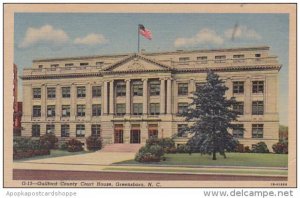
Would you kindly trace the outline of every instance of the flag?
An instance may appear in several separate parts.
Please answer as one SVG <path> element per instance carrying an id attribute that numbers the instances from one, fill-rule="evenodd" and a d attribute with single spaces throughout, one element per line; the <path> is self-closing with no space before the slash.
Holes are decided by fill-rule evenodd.
<path id="1" fill-rule="evenodd" d="M 151 31 L 147 29 L 141 24 L 139 24 L 139 34 L 140 34 L 146 38 L 146 39 L 151 40 L 152 39 L 152 35 Z"/>

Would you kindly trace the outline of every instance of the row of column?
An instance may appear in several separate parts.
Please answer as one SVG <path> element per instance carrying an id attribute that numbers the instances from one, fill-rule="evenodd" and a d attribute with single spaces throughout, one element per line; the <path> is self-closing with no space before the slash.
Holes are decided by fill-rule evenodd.
<path id="1" fill-rule="evenodd" d="M 172 91 L 172 85 L 171 87 L 172 82 L 171 79 L 167 79 L 163 78 L 164 79 L 160 79 L 160 114 L 171 114 L 172 105 L 171 103 L 172 95 L 171 97 Z M 102 101 L 103 107 L 103 112 L 105 115 L 110 113 L 111 114 L 115 113 L 114 108 L 115 107 L 114 100 L 114 80 L 110 81 L 105 81 L 103 85 Z M 126 84 L 126 95 L 125 99 L 126 107 L 126 114 L 130 114 L 131 112 L 131 82 L 130 78 L 125 80 Z M 143 114 L 147 114 L 148 112 L 148 79 L 142 79 L 143 83 Z M 165 89 L 165 81 L 167 81 L 167 92 Z M 109 91 L 109 94 L 105 94 Z"/>

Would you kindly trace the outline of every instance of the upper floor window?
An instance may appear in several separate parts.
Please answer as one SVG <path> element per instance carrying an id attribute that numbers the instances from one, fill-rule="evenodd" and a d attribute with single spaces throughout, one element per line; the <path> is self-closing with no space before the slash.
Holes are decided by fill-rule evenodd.
<path id="1" fill-rule="evenodd" d="M 256 61 L 260 61 L 261 59 L 261 54 L 255 54 L 255 59 Z"/>
<path id="2" fill-rule="evenodd" d="M 198 61 L 203 64 L 205 64 L 209 61 L 208 60 L 207 56 L 199 56 L 201 57 L 197 57 L 197 61 Z"/>
<path id="3" fill-rule="evenodd" d="M 92 116 L 100 116 L 101 114 L 101 105 L 99 104 L 93 104 L 92 107 Z"/>
<path id="4" fill-rule="evenodd" d="M 84 62 L 86 63 L 80 63 L 80 66 L 88 66 L 90 64 L 88 63 Z"/>
<path id="5" fill-rule="evenodd" d="M 47 98 L 55 98 L 56 96 L 56 89 L 54 88 L 47 88 Z"/>
<path id="6" fill-rule="evenodd" d="M 234 110 L 238 112 L 239 115 L 243 115 L 244 113 L 244 102 L 237 102 L 233 107 Z"/>
<path id="7" fill-rule="evenodd" d="M 86 90 L 85 86 L 80 86 L 78 87 L 77 88 L 77 97 L 80 97 L 78 98 L 82 97 L 86 97 Z"/>
<path id="8" fill-rule="evenodd" d="M 69 117 L 70 115 L 70 105 L 62 105 L 62 117 Z"/>
<path id="9" fill-rule="evenodd" d="M 177 133 L 178 137 L 187 137 L 188 134 L 187 134 L 186 130 L 188 126 L 187 124 L 178 124 L 177 127 Z"/>
<path id="10" fill-rule="evenodd" d="M 65 67 L 73 67 L 75 65 L 72 63 L 67 63 L 66 62 Z"/>
<path id="11" fill-rule="evenodd" d="M 236 94 L 243 94 L 244 92 L 244 82 L 242 81 L 237 81 L 233 82 L 233 93 Z"/>
<path id="12" fill-rule="evenodd" d="M 133 96 L 143 96 L 143 85 L 142 81 L 134 81 L 132 85 L 133 92 Z"/>
<path id="13" fill-rule="evenodd" d="M 70 87 L 62 87 L 62 98 L 70 98 Z"/>
<path id="14" fill-rule="evenodd" d="M 55 105 L 48 105 L 47 108 L 47 117 L 54 117 L 55 115 Z"/>
<path id="15" fill-rule="evenodd" d="M 178 103 L 178 114 L 181 114 L 187 111 L 188 107 L 188 103 Z"/>
<path id="16" fill-rule="evenodd" d="M 252 93 L 263 93 L 264 91 L 264 81 L 253 81 L 252 84 Z"/>
<path id="17" fill-rule="evenodd" d="M 215 63 L 225 63 L 226 57 L 225 55 L 220 55 L 222 56 L 215 56 Z"/>
<path id="18" fill-rule="evenodd" d="M 62 125 L 61 126 L 61 137 L 69 137 L 70 135 L 70 128 L 69 124 L 64 124 Z"/>
<path id="19" fill-rule="evenodd" d="M 233 55 L 233 62 L 244 62 L 244 57 L 246 57 L 242 54 L 236 54 L 238 55 Z"/>
<path id="20" fill-rule="evenodd" d="M 233 129 L 232 133 L 233 137 L 238 138 L 244 138 L 244 130 L 243 132 L 244 125 L 242 124 L 235 124 L 233 127 Z"/>
<path id="21" fill-rule="evenodd" d="M 101 97 L 101 86 L 93 86 L 92 89 L 92 97 Z"/>
<path id="22" fill-rule="evenodd" d="M 43 68 L 43 65 L 38 65 L 38 68 L 41 69 Z"/>
<path id="23" fill-rule="evenodd" d="M 125 82 L 121 81 L 119 82 L 117 82 L 116 85 L 116 96 L 121 96 L 119 97 L 123 96 L 126 96 L 126 86 Z"/>
<path id="24" fill-rule="evenodd" d="M 55 69 L 54 70 L 58 67 L 59 67 L 59 64 L 54 64 L 50 65 L 51 69 Z"/>
<path id="25" fill-rule="evenodd" d="M 188 95 L 188 83 L 179 83 L 178 86 L 178 95 Z"/>
<path id="26" fill-rule="evenodd" d="M 53 124 L 47 124 L 46 127 L 46 133 L 48 134 L 52 133 L 53 135 L 55 131 L 55 125 Z"/>
<path id="27" fill-rule="evenodd" d="M 100 137 L 101 127 L 101 125 L 97 124 L 93 124 L 91 127 L 91 135 L 96 137 Z"/>
<path id="28" fill-rule="evenodd" d="M 41 97 L 41 88 L 33 88 L 33 98 L 36 99 L 40 99 Z"/>
<path id="29" fill-rule="evenodd" d="M 263 115 L 264 113 L 264 105 L 263 101 L 253 101 L 252 104 L 252 115 Z"/>
<path id="30" fill-rule="evenodd" d="M 126 111 L 126 107 L 125 104 L 116 104 L 116 115 L 123 116 L 121 115 L 125 115 Z"/>
<path id="31" fill-rule="evenodd" d="M 39 105 L 34 105 L 33 108 L 33 115 L 32 113 L 33 117 L 40 117 L 41 115 L 41 106 Z"/>
<path id="32" fill-rule="evenodd" d="M 160 95 L 160 83 L 157 79 L 156 81 L 150 81 L 149 84 L 150 92 L 150 96 L 156 96 Z"/>
<path id="33" fill-rule="evenodd" d="M 81 124 L 77 124 L 76 127 L 76 137 L 84 137 L 85 135 L 85 125 Z"/>
<path id="34" fill-rule="evenodd" d="M 207 83 L 204 82 L 199 82 L 195 84 L 196 86 L 196 91 L 199 91 L 201 88 L 202 87 Z"/>
<path id="35" fill-rule="evenodd" d="M 77 105 L 77 116 L 85 116 L 85 105 Z"/>
<path id="36" fill-rule="evenodd" d="M 32 127 L 32 137 L 39 137 L 40 135 L 40 125 L 36 124 L 33 124 Z"/>
<path id="37" fill-rule="evenodd" d="M 104 64 L 104 62 L 96 62 L 96 66 L 103 66 Z"/>
<path id="38" fill-rule="evenodd" d="M 160 104 L 158 103 L 150 103 L 150 114 L 153 115 L 159 115 L 160 113 Z"/>
<path id="39" fill-rule="evenodd" d="M 189 61 L 191 59 L 188 57 L 180 57 L 179 60 L 179 62 L 184 63 Z"/>
<path id="40" fill-rule="evenodd" d="M 142 115 L 143 111 L 143 104 L 141 103 L 134 103 L 133 106 L 133 115 Z"/>
<path id="41" fill-rule="evenodd" d="M 263 138 L 263 124 L 252 124 L 252 138 Z"/>

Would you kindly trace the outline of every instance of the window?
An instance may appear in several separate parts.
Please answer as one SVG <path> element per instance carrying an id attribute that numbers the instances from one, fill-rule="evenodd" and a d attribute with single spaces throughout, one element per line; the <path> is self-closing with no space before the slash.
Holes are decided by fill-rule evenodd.
<path id="1" fill-rule="evenodd" d="M 143 104 L 141 103 L 134 103 L 133 106 L 133 115 L 142 115 L 143 111 Z"/>
<path id="2" fill-rule="evenodd" d="M 126 96 L 126 86 L 125 82 L 117 82 L 116 85 L 116 95 L 117 97 L 120 96 L 118 97 L 125 96 Z"/>
<path id="3" fill-rule="evenodd" d="M 59 68 L 59 64 L 53 64 L 50 66 L 52 71 L 53 70 L 55 70 L 58 66 Z"/>
<path id="4" fill-rule="evenodd" d="M 125 104 L 116 104 L 116 114 L 119 116 L 125 115 L 126 111 L 125 106 L 126 108 Z"/>
<path id="5" fill-rule="evenodd" d="M 77 116 L 85 116 L 85 105 L 77 105 Z"/>
<path id="6" fill-rule="evenodd" d="M 62 125 L 61 126 L 61 137 L 69 137 L 70 133 L 70 126 L 68 124 L 64 124 Z"/>
<path id="7" fill-rule="evenodd" d="M 233 82 L 233 93 L 236 94 L 243 94 L 244 92 L 244 82 L 242 81 L 237 81 Z"/>
<path id="8" fill-rule="evenodd" d="M 100 116 L 101 114 L 101 105 L 99 104 L 93 104 L 92 107 L 92 116 Z"/>
<path id="9" fill-rule="evenodd" d="M 84 137 L 85 135 L 85 125 L 79 124 L 77 124 L 76 127 L 76 137 Z"/>
<path id="10" fill-rule="evenodd" d="M 148 127 L 148 137 L 151 138 L 158 138 L 158 125 L 156 124 L 149 124 Z"/>
<path id="11" fill-rule="evenodd" d="M 252 124 L 252 138 L 263 138 L 263 124 Z"/>
<path id="12" fill-rule="evenodd" d="M 207 56 L 199 56 L 201 57 L 197 57 L 197 61 L 201 62 L 199 63 L 205 64 L 209 61 L 207 61 Z"/>
<path id="13" fill-rule="evenodd" d="M 93 124 L 91 127 L 91 135 L 93 136 L 100 137 L 100 135 L 101 125 L 97 124 Z"/>
<path id="14" fill-rule="evenodd" d="M 96 66 L 102 66 L 104 63 L 105 62 L 96 62 Z"/>
<path id="15" fill-rule="evenodd" d="M 55 105 L 48 105 L 47 108 L 47 117 L 54 117 L 55 115 Z"/>
<path id="16" fill-rule="evenodd" d="M 92 97 L 101 97 L 101 86 L 93 86 L 92 89 Z"/>
<path id="17" fill-rule="evenodd" d="M 47 88 L 47 97 L 51 99 L 51 98 L 55 98 L 56 96 L 56 89 L 54 88 Z"/>
<path id="18" fill-rule="evenodd" d="M 65 67 L 73 67 L 75 65 L 72 63 L 67 63 L 66 62 Z"/>
<path id="19" fill-rule="evenodd" d="M 55 130 L 55 125 L 53 124 L 49 124 L 47 125 L 46 126 L 46 134 L 50 134 L 50 133 L 54 134 Z"/>
<path id="20" fill-rule="evenodd" d="M 62 105 L 62 117 L 69 117 L 70 115 L 70 105 Z"/>
<path id="21" fill-rule="evenodd" d="M 198 82 L 200 83 L 196 83 L 196 91 L 199 91 L 201 87 L 205 85 L 207 83 L 203 82 Z"/>
<path id="22" fill-rule="evenodd" d="M 36 99 L 40 99 L 41 97 L 41 88 L 33 88 L 33 98 Z"/>
<path id="23" fill-rule="evenodd" d="M 149 85 L 150 87 L 150 96 L 156 96 L 160 95 L 160 82 L 158 81 L 150 81 Z"/>
<path id="24" fill-rule="evenodd" d="M 257 58 L 260 58 L 261 56 L 261 54 L 255 54 L 256 59 Z"/>
<path id="25" fill-rule="evenodd" d="M 188 126 L 187 124 L 179 124 L 177 125 L 178 135 L 177 133 L 178 137 L 187 137 L 188 134 L 187 134 L 186 130 Z"/>
<path id="26" fill-rule="evenodd" d="M 237 111 L 239 115 L 243 115 L 244 113 L 244 102 L 238 102 L 233 106 L 233 110 Z"/>
<path id="27" fill-rule="evenodd" d="M 220 56 L 215 56 L 215 63 L 225 63 L 226 56 L 224 55 Z"/>
<path id="28" fill-rule="evenodd" d="M 41 69 L 43 68 L 43 65 L 38 65 L 38 68 Z"/>
<path id="29" fill-rule="evenodd" d="M 160 104 L 158 103 L 150 103 L 150 114 L 153 115 L 159 115 L 160 113 Z"/>
<path id="30" fill-rule="evenodd" d="M 33 117 L 40 117 L 41 115 L 41 106 L 37 105 L 36 105 L 34 106 L 33 107 Z"/>
<path id="31" fill-rule="evenodd" d="M 244 62 L 245 59 L 243 58 L 246 57 L 242 54 L 237 54 L 239 55 L 233 55 L 233 61 L 234 63 L 239 62 Z"/>
<path id="32" fill-rule="evenodd" d="M 187 111 L 188 107 L 188 103 L 178 103 L 178 114 L 181 114 Z"/>
<path id="33" fill-rule="evenodd" d="M 77 87 L 77 97 L 80 98 L 86 97 L 86 88 L 83 86 L 79 86 L 81 87 Z"/>
<path id="34" fill-rule="evenodd" d="M 189 61 L 191 59 L 188 57 L 180 57 L 179 60 L 179 62 L 183 63 Z"/>
<path id="35" fill-rule="evenodd" d="M 233 129 L 232 133 L 233 137 L 238 138 L 244 138 L 244 130 L 243 132 L 244 125 L 242 124 L 235 124 L 233 127 Z"/>
<path id="36" fill-rule="evenodd" d="M 188 83 L 179 83 L 178 86 L 178 95 L 184 96 L 182 95 L 188 95 Z"/>
<path id="37" fill-rule="evenodd" d="M 133 96 L 143 96 L 143 85 L 142 81 L 134 81 L 132 86 L 133 92 Z"/>
<path id="38" fill-rule="evenodd" d="M 252 104 L 252 115 L 263 115 L 264 113 L 264 106 L 263 101 L 253 101 Z"/>
<path id="39" fill-rule="evenodd" d="M 80 66 L 88 66 L 90 64 L 88 63 L 80 63 Z"/>
<path id="40" fill-rule="evenodd" d="M 263 93 L 264 91 L 264 81 L 253 81 L 252 84 L 252 93 Z"/>
<path id="41" fill-rule="evenodd" d="M 70 87 L 62 87 L 62 98 L 70 98 Z"/>
<path id="42" fill-rule="evenodd" d="M 39 137 L 40 135 L 40 125 L 35 124 L 33 125 L 32 126 L 32 137 Z"/>

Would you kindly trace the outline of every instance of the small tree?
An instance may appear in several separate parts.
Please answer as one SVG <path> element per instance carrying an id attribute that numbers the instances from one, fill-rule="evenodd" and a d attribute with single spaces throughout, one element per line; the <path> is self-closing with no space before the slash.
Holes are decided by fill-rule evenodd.
<path id="1" fill-rule="evenodd" d="M 86 140 L 87 148 L 88 150 L 93 151 L 100 150 L 102 147 L 102 139 L 101 137 L 93 136 L 89 136 Z"/>
<path id="2" fill-rule="evenodd" d="M 191 121 L 195 123 L 190 127 L 188 127 L 187 132 L 191 133 L 192 136 L 188 143 L 188 144 L 193 152 L 199 152 L 202 154 L 206 154 L 213 155 L 213 160 L 216 160 L 216 153 L 219 153 L 226 158 L 225 152 L 229 150 L 233 150 L 239 142 L 227 131 L 234 126 L 231 121 L 236 121 L 238 116 L 238 112 L 232 109 L 236 102 L 234 98 L 228 99 L 225 96 L 225 92 L 229 89 L 225 86 L 223 81 L 219 79 L 219 76 L 211 71 L 207 71 L 207 83 L 199 87 L 198 87 L 192 98 L 193 102 L 188 107 L 187 111 L 183 112 L 182 116 L 185 116 L 187 121 Z"/>

